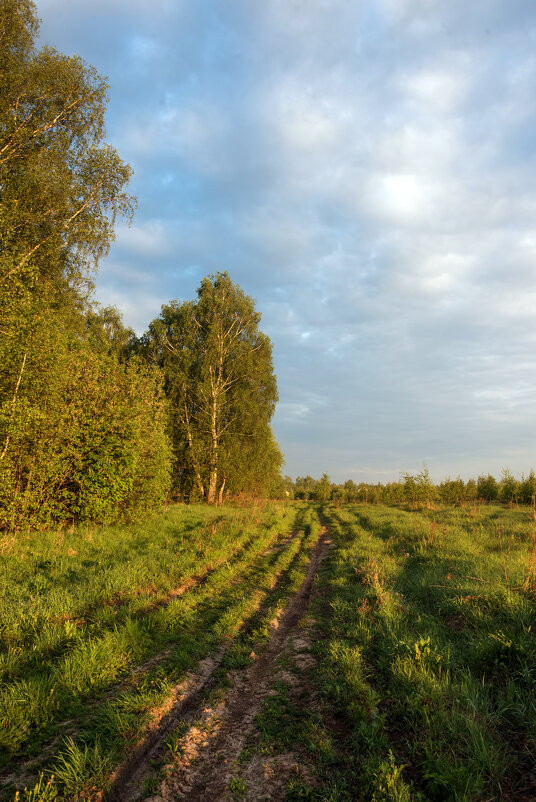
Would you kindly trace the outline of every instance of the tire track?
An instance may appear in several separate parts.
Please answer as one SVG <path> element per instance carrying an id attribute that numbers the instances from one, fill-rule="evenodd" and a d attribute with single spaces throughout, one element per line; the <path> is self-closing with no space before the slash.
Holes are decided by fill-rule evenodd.
<path id="1" fill-rule="evenodd" d="M 307 573 L 298 592 L 293 596 L 282 615 L 272 621 L 272 631 L 268 643 L 259 656 L 253 655 L 254 663 L 247 669 L 235 673 L 234 684 L 216 710 L 204 709 L 199 693 L 207 686 L 224 656 L 220 651 L 212 659 L 212 663 L 204 661 L 189 690 L 175 702 L 164 724 L 155 735 L 145 753 L 137 755 L 116 778 L 111 799 L 117 802 L 135 802 L 143 797 L 142 787 L 144 778 L 150 774 L 151 762 L 164 751 L 164 741 L 186 716 L 192 724 L 184 737 L 182 752 L 167 769 L 167 774 L 157 795 L 152 797 L 153 802 L 169 802 L 178 798 L 191 802 L 215 802 L 226 798 L 237 760 L 259 712 L 270 691 L 278 659 L 295 635 L 299 623 L 307 611 L 314 591 L 316 574 L 330 546 L 326 527 L 321 519 L 323 527 L 311 554 Z M 193 723 L 202 719 L 202 727 Z"/>

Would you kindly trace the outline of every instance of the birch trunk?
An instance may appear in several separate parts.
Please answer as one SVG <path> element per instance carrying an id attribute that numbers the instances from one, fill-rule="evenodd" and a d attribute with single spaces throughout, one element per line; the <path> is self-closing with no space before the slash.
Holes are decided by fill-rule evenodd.
<path id="1" fill-rule="evenodd" d="M 224 475 L 222 483 L 219 490 L 218 499 L 218 503 L 220 506 L 223 502 L 223 495 L 226 482 L 226 478 Z"/>
<path id="2" fill-rule="evenodd" d="M 211 450 L 210 461 L 209 484 L 207 496 L 207 504 L 214 504 L 216 500 L 216 495 L 218 468 L 218 452 L 219 440 L 217 423 L 218 421 L 218 399 L 216 393 L 213 392 L 211 407 Z"/>
<path id="3" fill-rule="evenodd" d="M 18 393 L 24 371 L 27 358 L 27 352 L 25 352 L 15 389 L 11 404 L 11 412 L 9 420 L 11 424 L 14 417 Z M 2 452 L 0 454 L 0 462 L 4 459 L 8 449 L 11 437 L 8 432 L 4 445 Z"/>

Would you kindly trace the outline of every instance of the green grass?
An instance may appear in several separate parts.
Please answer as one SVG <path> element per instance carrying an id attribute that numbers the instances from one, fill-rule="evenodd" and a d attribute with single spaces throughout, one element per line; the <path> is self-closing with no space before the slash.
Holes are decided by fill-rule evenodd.
<path id="1" fill-rule="evenodd" d="M 336 546 L 327 561 L 318 611 L 323 636 L 317 643 L 319 692 L 333 721 L 345 731 L 346 752 L 338 754 L 345 787 L 336 798 L 388 800 L 495 800 L 529 793 L 536 768 L 536 601 L 531 577 L 534 555 L 534 524 L 528 511 L 496 507 L 410 512 L 396 508 L 357 506 L 325 510 Z"/>
<path id="2" fill-rule="evenodd" d="M 261 750 L 295 750 L 315 776 L 311 784 L 296 776 L 289 789 L 287 800 L 405 802 L 531 799 L 536 768 L 536 649 L 535 526 L 530 511 L 490 506 L 419 511 L 361 505 L 324 509 L 334 544 L 320 571 L 320 595 L 314 604 L 316 669 L 310 669 L 303 698 L 280 682 L 257 719 Z M 83 795 L 105 786 L 111 769 L 140 736 L 150 716 L 186 671 L 224 642 L 227 649 L 218 674 L 222 684 L 229 669 L 244 667 L 269 639 L 270 622 L 304 580 L 310 550 L 320 530 L 315 505 L 295 503 L 245 508 L 172 507 L 164 514 L 130 527 L 38 533 L 0 541 L 0 634 L 0 773 L 26 771 L 19 783 L 21 802 L 40 802 Z M 236 800 L 245 794 L 239 766 L 230 792 Z M 2 786 L 0 799 L 13 800 L 14 784 Z M 179 749 L 179 739 L 169 740 L 169 752 Z M 142 672 L 133 670 L 159 654 Z"/>
<path id="3" fill-rule="evenodd" d="M 236 508 L 177 507 L 132 528 L 83 529 L 67 533 L 40 533 L 5 543 L 0 584 L 2 588 L 0 716 L 0 765 L 6 773 L 29 760 L 34 772 L 54 773 L 58 790 L 68 797 L 92 787 L 102 788 L 109 767 L 120 760 L 126 745 L 138 738 L 151 713 L 188 669 L 222 642 L 229 642 L 229 654 L 240 652 L 245 630 L 258 641 L 267 622 L 255 611 L 268 598 L 264 616 L 283 599 L 272 598 L 275 590 L 284 597 L 293 590 L 293 569 L 307 558 L 299 553 L 312 545 L 316 516 L 312 508 L 302 505 L 269 505 L 244 509 Z M 145 671 L 134 673 L 132 669 L 159 654 L 164 656 Z M 194 576 L 202 579 L 181 595 L 173 596 L 172 590 L 188 584 Z M 13 799 L 12 785 L 0 791 L 1 798 Z M 276 585 L 277 577 L 284 576 L 284 588 Z M 299 535 L 284 543 L 292 529 Z"/>

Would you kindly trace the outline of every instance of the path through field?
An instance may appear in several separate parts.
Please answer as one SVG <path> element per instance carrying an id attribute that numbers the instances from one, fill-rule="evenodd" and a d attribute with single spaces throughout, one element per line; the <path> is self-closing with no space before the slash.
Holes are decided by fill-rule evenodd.
<path id="1" fill-rule="evenodd" d="M 226 688 L 210 695 L 215 675 L 224 655 L 224 648 L 202 661 L 196 674 L 189 677 L 175 692 L 173 697 L 160 712 L 160 718 L 126 764 L 118 771 L 110 797 L 117 802 L 133 802 L 149 798 L 154 802 L 170 802 L 177 799 L 204 802 L 239 799 L 251 802 L 284 799 L 292 776 L 308 779 L 307 769 L 293 752 L 278 753 L 263 748 L 262 735 L 258 725 L 258 715 L 276 693 L 273 685 L 283 681 L 295 697 L 306 695 L 307 669 L 314 664 L 307 615 L 311 599 L 315 591 L 315 578 L 322 560 L 331 544 L 324 525 L 311 556 L 305 579 L 280 616 L 271 621 L 271 636 L 258 655 L 252 651 L 250 667 L 227 672 Z M 162 768 L 162 761 L 169 758 L 171 752 L 174 758 Z"/>

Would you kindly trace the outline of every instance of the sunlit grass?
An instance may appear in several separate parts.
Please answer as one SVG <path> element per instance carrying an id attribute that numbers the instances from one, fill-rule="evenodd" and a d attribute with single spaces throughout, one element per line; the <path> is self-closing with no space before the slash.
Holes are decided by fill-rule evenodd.
<path id="1" fill-rule="evenodd" d="M 61 562 L 55 550 L 56 533 L 43 533 L 12 546 L 4 567 L 3 595 L 11 604 L 1 622 L 5 645 L 2 654 L 3 680 L 0 686 L 0 759 L 6 768 L 30 759 L 37 770 L 54 771 L 57 784 L 67 792 L 69 766 L 83 777 L 83 783 L 101 787 L 103 770 L 90 767 L 105 765 L 95 754 L 118 760 L 126 741 L 138 738 L 150 716 L 187 669 L 224 641 L 231 643 L 265 598 L 269 598 L 277 579 L 284 571 L 287 583 L 280 600 L 273 598 L 268 606 L 276 604 L 293 590 L 292 570 L 308 561 L 299 553 L 310 548 L 319 524 L 313 509 L 303 505 L 266 505 L 261 507 L 217 509 L 178 507 L 135 527 L 88 531 L 84 529 L 68 534 L 71 552 Z M 158 661 L 140 673 L 132 669 L 159 654 Z M 26 566 L 15 586 L 17 560 Z M 285 542 L 290 532 L 295 529 L 298 537 Z M 0 793 L 9 799 L 9 787 Z"/>
<path id="2" fill-rule="evenodd" d="M 419 512 L 380 507 L 352 506 L 326 511 L 337 546 L 330 558 L 323 602 L 323 629 L 329 636 L 318 644 L 322 692 L 348 724 L 351 741 L 363 759 L 347 773 L 364 789 L 357 798 L 455 800 L 502 799 L 506 788 L 513 795 L 525 786 L 536 767 L 536 678 L 535 597 L 530 577 L 534 532 L 530 511 L 483 506 L 475 510 L 449 508 Z"/>

